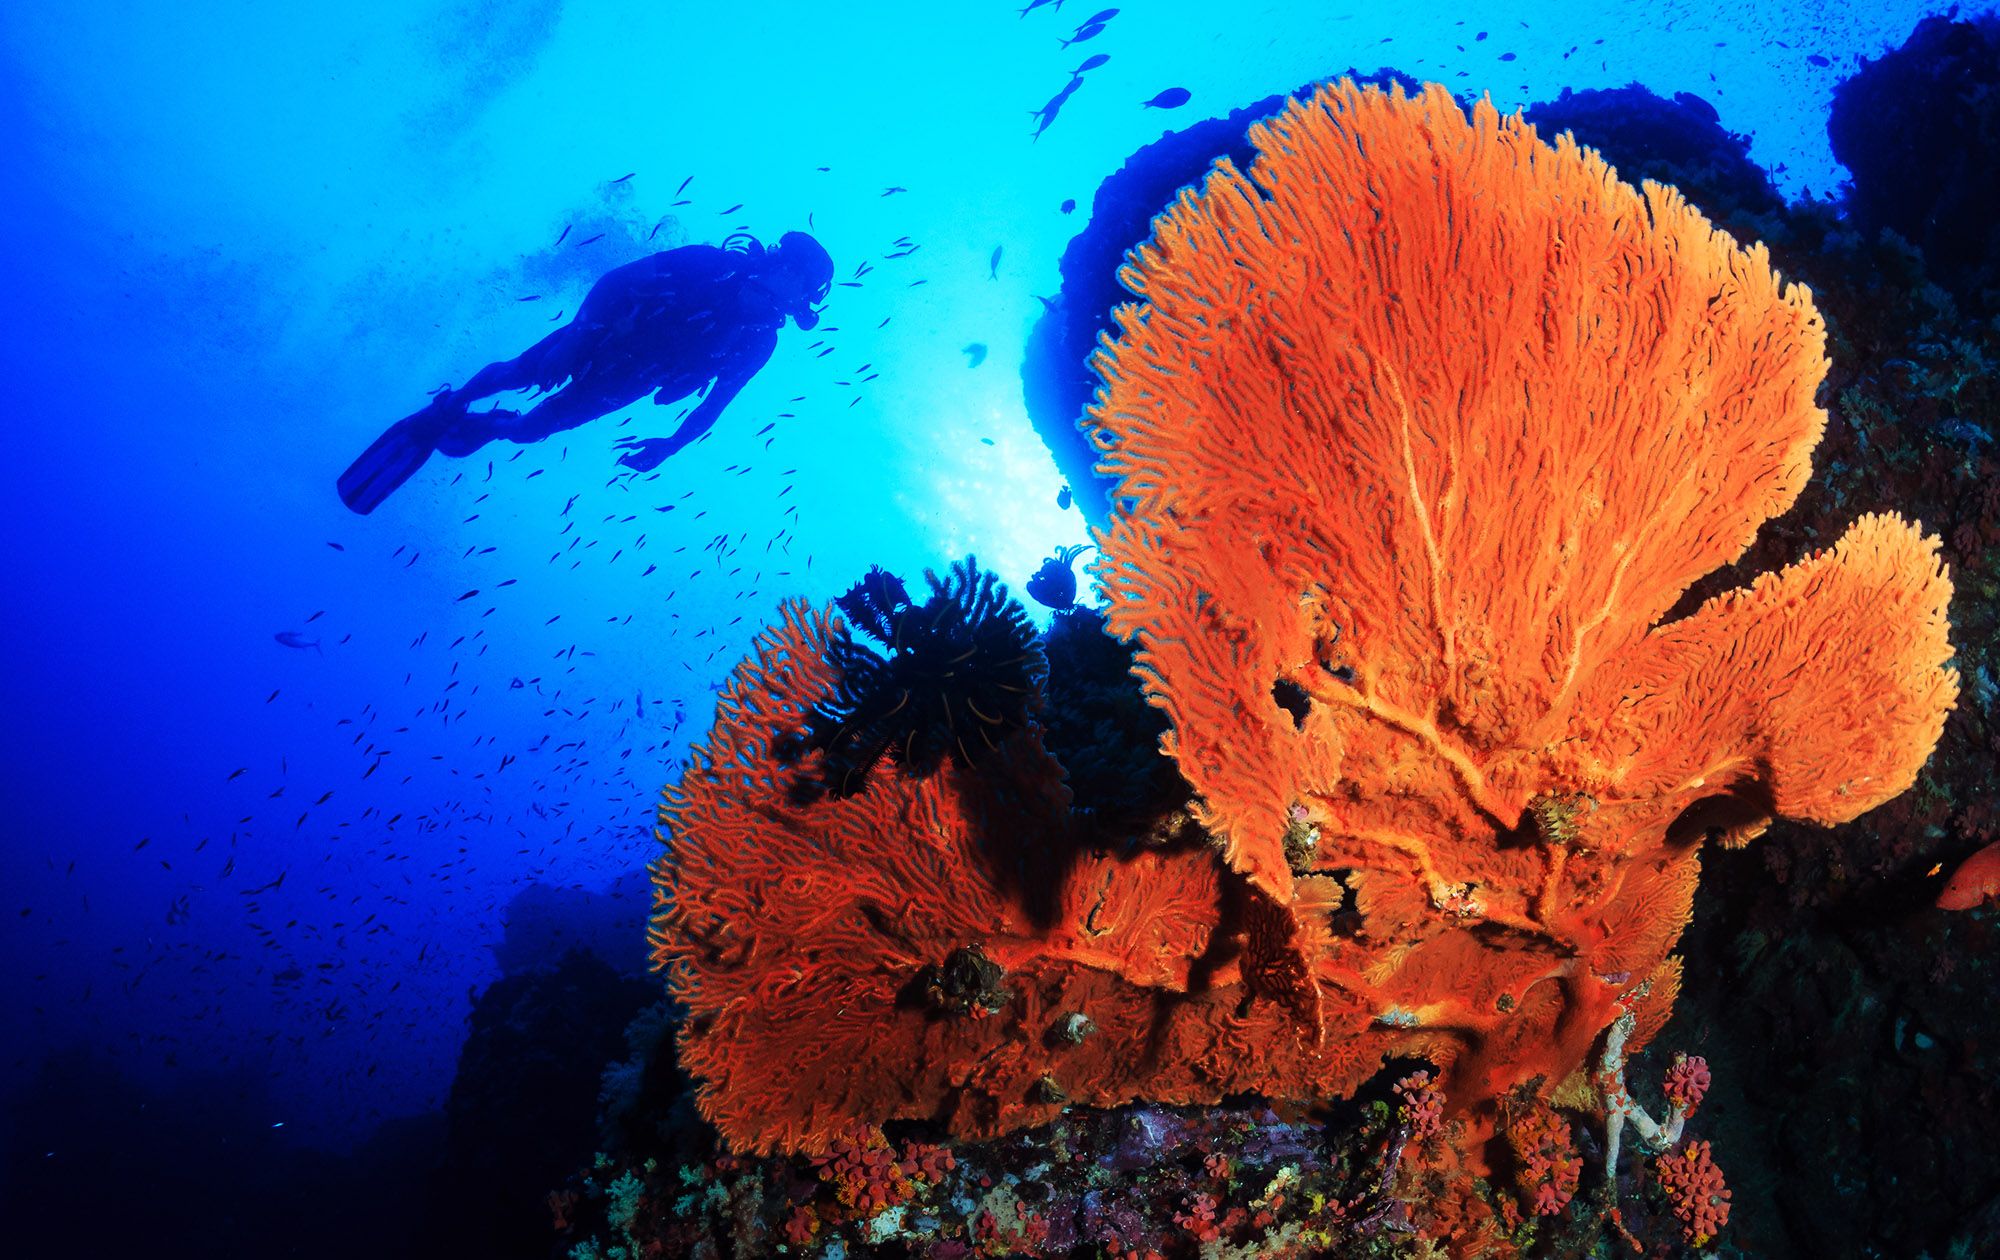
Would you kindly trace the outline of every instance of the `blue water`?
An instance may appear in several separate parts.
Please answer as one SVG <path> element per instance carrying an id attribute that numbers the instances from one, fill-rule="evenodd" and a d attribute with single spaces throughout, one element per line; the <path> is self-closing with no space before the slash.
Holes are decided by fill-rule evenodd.
<path id="1" fill-rule="evenodd" d="M 566 928 L 639 970 L 654 795 L 707 724 L 717 683 L 784 598 L 827 599 L 876 562 L 910 575 L 974 552 L 1016 589 L 1054 547 L 1087 540 L 1021 404 L 1021 345 L 1098 181 L 1160 132 L 1335 72 L 1388 65 L 1515 108 L 1563 89 L 1626 85 L 1701 95 L 1792 196 L 1838 185 L 1823 125 L 1833 83 L 1910 32 L 1922 5 L 1589 3 L 1512 6 L 1128 3 L 1097 37 L 1061 49 L 1091 5 L 1019 15 L 1009 4 L 570 4 L 265 6 L 144 3 L 11 6 L 0 13 L 5 390 L 0 796 L 0 1063 L 18 1086 L 50 1060 L 89 1055 L 161 1094 L 218 1091 L 217 1122 L 336 1148 L 442 1102 L 474 992 L 495 978 L 509 903 L 532 884 L 575 895 Z M 641 404 L 537 445 L 433 462 L 370 517 L 343 508 L 334 478 L 388 423 L 546 333 L 604 270 L 659 248 L 810 228 L 833 254 L 838 276 L 820 330 L 793 330 L 710 436 L 641 479 L 615 467 L 617 437 L 667 433 L 680 409 Z M 1108 53 L 1037 141 L 1029 118 L 1092 53 Z M 1172 114 L 1140 105 L 1173 86 L 1192 98 Z"/>

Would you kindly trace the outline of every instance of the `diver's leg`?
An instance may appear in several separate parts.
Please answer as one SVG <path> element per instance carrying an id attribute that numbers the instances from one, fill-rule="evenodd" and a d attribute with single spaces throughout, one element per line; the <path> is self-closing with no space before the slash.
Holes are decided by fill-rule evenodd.
<path id="1" fill-rule="evenodd" d="M 367 515 L 422 467 L 435 448 L 436 441 L 453 423 L 461 412 L 440 395 L 420 410 L 391 426 L 338 478 L 337 487 L 342 500 L 356 513 Z"/>
<path id="2" fill-rule="evenodd" d="M 481 369 L 460 388 L 448 391 L 445 395 L 462 407 L 498 393 L 529 388 L 554 389 L 572 374 L 582 336 L 576 322 L 572 322 L 551 333 L 514 358 L 490 364 Z"/>
<path id="3" fill-rule="evenodd" d="M 337 480 L 340 497 L 355 513 L 368 514 L 421 468 L 433 452 L 463 457 L 499 436 L 530 442 L 558 429 L 572 427 L 634 399 L 608 400 L 601 389 L 582 388 L 571 378 L 583 338 L 575 322 L 548 335 L 517 357 L 482 368 L 462 389 L 441 391 L 423 408 L 391 426 Z M 563 387 L 526 415 L 511 411 L 468 412 L 466 403 L 501 391 L 531 387 Z M 566 396 L 570 400 L 543 415 L 545 408 Z"/>
<path id="4" fill-rule="evenodd" d="M 434 448 L 440 453 L 453 456 L 466 456 L 489 442 L 504 439 L 520 444 L 535 443 L 557 432 L 575 428 L 609 412 L 628 406 L 644 395 L 644 390 L 635 391 L 601 383 L 573 380 L 525 412 L 498 409 L 466 413 L 437 438 Z"/>

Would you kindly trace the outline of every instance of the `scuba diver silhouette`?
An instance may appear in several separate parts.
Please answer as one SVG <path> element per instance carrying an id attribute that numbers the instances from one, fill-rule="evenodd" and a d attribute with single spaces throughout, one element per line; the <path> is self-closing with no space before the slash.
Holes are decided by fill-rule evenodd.
<path id="1" fill-rule="evenodd" d="M 393 425 L 338 478 L 340 498 L 355 512 L 367 515 L 421 468 L 433 452 L 460 458 L 499 438 L 528 444 L 630 405 L 648 394 L 665 406 L 709 386 L 700 403 L 669 438 L 622 438 L 619 465 L 646 472 L 707 432 L 728 404 L 769 359 L 788 316 L 802 331 L 815 328 L 831 285 L 834 264 L 813 236 L 790 231 L 768 249 L 746 234 L 731 236 L 721 247 L 694 245 L 660 252 L 608 271 L 595 282 L 571 321 L 512 359 L 486 365 L 460 389 L 443 389 L 427 406 Z M 523 389 L 547 395 L 526 411 L 469 410 L 469 404 L 502 392 Z"/>

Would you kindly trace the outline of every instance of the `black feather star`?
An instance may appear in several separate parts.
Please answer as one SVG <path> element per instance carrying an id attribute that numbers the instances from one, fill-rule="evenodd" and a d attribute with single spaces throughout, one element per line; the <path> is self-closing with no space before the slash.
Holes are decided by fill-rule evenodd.
<path id="1" fill-rule="evenodd" d="M 812 748 L 823 752 L 819 781 L 801 781 L 798 793 L 807 800 L 823 792 L 839 797 L 857 793 L 885 756 L 913 777 L 928 777 L 953 757 L 963 766 L 974 766 L 1026 723 L 1046 669 L 1035 627 L 997 579 L 969 558 L 952 566 L 944 580 L 927 571 L 930 596 L 920 605 L 912 603 L 901 580 L 877 566 L 836 601 L 847 622 L 832 635 L 827 655 L 839 674 L 833 693 L 810 710 L 806 731 L 781 737 L 777 751 L 782 760 L 793 761 Z"/>

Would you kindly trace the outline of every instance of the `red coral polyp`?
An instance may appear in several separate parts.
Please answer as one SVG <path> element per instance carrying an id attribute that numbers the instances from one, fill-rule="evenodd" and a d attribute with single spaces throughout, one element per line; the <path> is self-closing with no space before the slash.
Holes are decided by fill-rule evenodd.
<path id="1" fill-rule="evenodd" d="M 1709 1141 L 1695 1141 L 1659 1157 L 1655 1165 L 1657 1179 L 1683 1229 L 1686 1240 L 1696 1247 L 1706 1246 L 1726 1224 L 1729 1217 L 1731 1196 L 1720 1169 L 1714 1164 Z"/>
<path id="2" fill-rule="evenodd" d="M 1419 1071 L 1401 1079 L 1393 1088 L 1400 1101 L 1400 1120 L 1407 1126 L 1411 1139 L 1420 1143 L 1438 1135 L 1442 1130 L 1444 1098 L 1442 1092 L 1436 1087 L 1433 1074 L 1428 1071 Z"/>
<path id="3" fill-rule="evenodd" d="M 907 1201 L 913 1190 L 912 1180 L 879 1130 L 859 1126 L 835 1139 L 828 1154 L 815 1159 L 822 1180 L 832 1187 L 837 1202 L 862 1218 Z"/>
<path id="4" fill-rule="evenodd" d="M 1506 1131 L 1516 1157 L 1516 1185 L 1533 1211 L 1539 1215 L 1555 1215 L 1567 1207 L 1576 1192 L 1583 1164 L 1574 1146 L 1569 1124 L 1554 1108 L 1537 1104 L 1515 1116 Z"/>
<path id="5" fill-rule="evenodd" d="M 1663 1092 L 1669 1104 L 1689 1115 L 1693 1114 L 1706 1094 L 1711 1082 L 1711 1073 L 1704 1057 L 1678 1055 L 1667 1071 L 1663 1083 Z"/>

